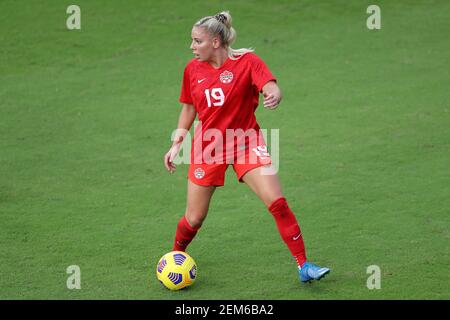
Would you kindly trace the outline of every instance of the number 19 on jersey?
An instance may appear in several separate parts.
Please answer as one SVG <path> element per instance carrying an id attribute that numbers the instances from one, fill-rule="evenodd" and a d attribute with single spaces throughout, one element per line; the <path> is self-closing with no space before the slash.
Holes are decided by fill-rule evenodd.
<path id="1" fill-rule="evenodd" d="M 215 106 L 221 106 L 223 105 L 225 100 L 225 96 L 222 90 L 222 88 L 212 88 L 210 92 L 210 89 L 205 89 L 205 94 L 207 101 L 208 107 Z"/>

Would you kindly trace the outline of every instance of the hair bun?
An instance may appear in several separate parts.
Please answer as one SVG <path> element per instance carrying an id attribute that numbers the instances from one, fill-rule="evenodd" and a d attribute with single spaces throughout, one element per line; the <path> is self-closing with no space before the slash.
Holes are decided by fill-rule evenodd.
<path id="1" fill-rule="evenodd" d="M 214 17 L 220 22 L 225 24 L 225 23 L 227 19 L 227 18 L 224 14 L 220 13 L 221 14 L 216 14 Z"/>
<path id="2" fill-rule="evenodd" d="M 222 11 L 213 17 L 221 23 L 222 23 L 229 29 L 231 29 L 232 25 L 232 19 L 230 14 L 229 11 Z"/>

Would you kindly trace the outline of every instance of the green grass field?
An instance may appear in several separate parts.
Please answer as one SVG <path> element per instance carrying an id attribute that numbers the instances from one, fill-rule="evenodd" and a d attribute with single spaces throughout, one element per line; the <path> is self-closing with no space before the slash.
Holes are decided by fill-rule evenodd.
<path id="1" fill-rule="evenodd" d="M 444 1 L 196 1 L 184 2 L 142 1 L 0 1 L 0 10 L 0 299 L 450 299 L 450 169 L 450 108 L 449 104 L 450 26 L 450 2 Z M 254 47 L 278 78 L 285 99 L 275 112 L 260 107 L 256 113 L 262 128 L 280 130 L 280 176 L 285 194 L 300 223 L 310 259 L 333 269 L 331 274 L 321 282 L 303 286 L 298 281 L 295 262 L 280 237 L 270 213 L 245 184 L 238 184 L 230 167 L 225 187 L 216 190 L 207 220 L 188 251 L 198 263 L 199 275 L 196 285 L 180 292 L 166 291 L 154 277 L 157 259 L 172 248 L 175 227 L 185 208 L 187 165 L 181 165 L 173 176 L 166 172 L 162 162 L 180 111 L 178 100 L 183 68 L 192 55 L 189 49 L 191 25 L 200 17 L 229 9 L 239 36 L 234 47 Z M 74 3 L 81 7 L 81 30 L 66 30 L 67 6 Z M 382 30 L 368 30 L 366 8 L 371 4 L 380 5 Z M 81 290 L 68 290 L 66 267 L 77 264 L 81 269 Z M 381 289 L 369 290 L 366 286 L 368 265 L 381 267 Z"/>

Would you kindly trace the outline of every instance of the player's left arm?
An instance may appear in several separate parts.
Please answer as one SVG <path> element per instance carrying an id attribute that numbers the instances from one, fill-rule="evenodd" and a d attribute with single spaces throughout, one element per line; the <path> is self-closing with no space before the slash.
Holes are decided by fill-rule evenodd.
<path id="1" fill-rule="evenodd" d="M 269 109 L 273 109 L 277 108 L 282 98 L 282 94 L 280 89 L 275 81 L 269 81 L 263 86 L 262 91 L 264 98 L 264 107 L 265 107 Z"/>

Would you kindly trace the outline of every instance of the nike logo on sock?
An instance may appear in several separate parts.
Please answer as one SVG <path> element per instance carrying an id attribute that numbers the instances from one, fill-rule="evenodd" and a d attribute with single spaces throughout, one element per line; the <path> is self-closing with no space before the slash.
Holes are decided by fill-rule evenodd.
<path id="1" fill-rule="evenodd" d="M 298 236 L 294 236 L 292 239 L 295 241 L 299 239 L 301 235 L 301 232 Z"/>

